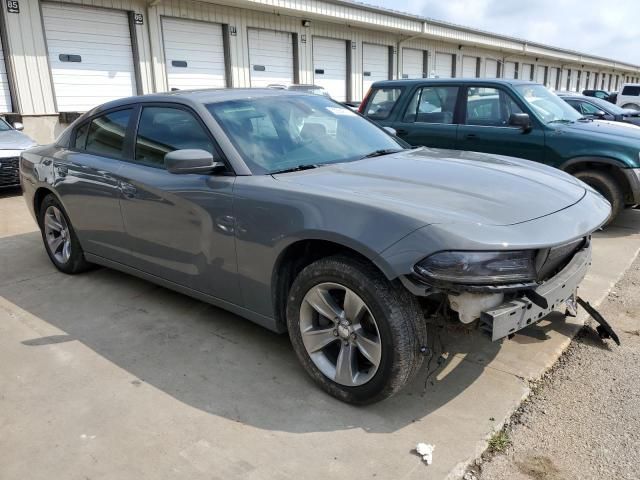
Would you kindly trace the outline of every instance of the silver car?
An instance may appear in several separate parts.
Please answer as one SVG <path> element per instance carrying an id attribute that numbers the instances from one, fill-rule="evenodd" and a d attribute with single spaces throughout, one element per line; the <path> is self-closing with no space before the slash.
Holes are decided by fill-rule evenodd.
<path id="1" fill-rule="evenodd" d="M 438 312 L 449 321 L 478 324 L 496 341 L 540 320 L 554 310 L 564 311 L 591 264 L 590 235 L 608 219 L 611 206 L 589 186 L 558 170 L 525 160 L 467 152 L 407 148 L 403 142 L 354 112 L 325 97 L 280 90 L 267 89 L 180 92 L 123 99 L 93 109 L 70 126 L 53 145 L 31 148 L 22 155 L 21 172 L 26 202 L 40 226 L 46 250 L 55 267 L 68 274 L 80 273 L 94 264 L 121 270 L 234 312 L 276 332 L 288 332 L 296 354 L 308 374 L 330 395 L 355 404 L 372 403 L 394 394 L 412 378 L 423 361 L 427 338 L 426 319 Z"/>
<path id="2" fill-rule="evenodd" d="M 21 152 L 37 144 L 32 139 L 25 134 L 21 132 L 23 128 L 22 124 L 17 122 L 10 126 L 4 119 L 0 118 L 0 188 L 18 186 L 20 182 L 19 179 L 19 172 L 18 161 Z"/>

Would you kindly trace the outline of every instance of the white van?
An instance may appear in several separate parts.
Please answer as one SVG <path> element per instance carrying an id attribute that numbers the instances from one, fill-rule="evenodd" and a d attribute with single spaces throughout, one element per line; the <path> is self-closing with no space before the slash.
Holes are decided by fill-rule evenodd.
<path id="1" fill-rule="evenodd" d="M 617 96 L 616 104 L 624 108 L 638 110 L 640 110 L 640 84 L 636 83 L 624 83 L 620 91 Z"/>

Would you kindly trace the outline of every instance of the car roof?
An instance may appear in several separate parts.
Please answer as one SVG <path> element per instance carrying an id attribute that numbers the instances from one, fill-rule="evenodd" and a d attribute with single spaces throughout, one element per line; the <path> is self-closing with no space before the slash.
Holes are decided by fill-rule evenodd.
<path id="1" fill-rule="evenodd" d="M 409 79 L 389 80 L 379 81 L 372 84 L 372 87 L 383 87 L 402 86 L 420 84 L 430 84 L 434 85 L 443 84 L 459 84 L 463 83 L 468 84 L 486 84 L 517 85 L 533 85 L 538 83 L 526 80 L 525 80 L 490 78 L 463 78 L 423 78 Z"/>
<path id="2" fill-rule="evenodd" d="M 179 90 L 170 92 L 158 93 L 128 97 L 108 102 L 99 106 L 88 112 L 92 114 L 114 108 L 139 103 L 164 102 L 189 104 L 207 104 L 228 101 L 281 96 L 289 96 L 312 95 L 302 91 L 294 91 L 282 89 L 266 88 L 244 88 L 232 89 L 210 89 L 188 90 Z"/>

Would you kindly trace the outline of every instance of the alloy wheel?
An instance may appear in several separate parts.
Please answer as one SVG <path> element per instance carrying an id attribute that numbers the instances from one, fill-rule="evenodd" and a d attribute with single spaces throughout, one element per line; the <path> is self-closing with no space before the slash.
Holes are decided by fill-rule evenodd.
<path id="1" fill-rule="evenodd" d="M 69 227 L 60 209 L 52 205 L 47 208 L 44 217 L 44 232 L 48 247 L 52 255 L 59 263 L 63 264 L 68 262 L 71 255 L 71 239 Z"/>
<path id="2" fill-rule="evenodd" d="M 377 324 L 370 310 L 360 296 L 345 286 L 335 283 L 321 283 L 311 288 L 304 297 L 300 310 L 300 329 L 302 340 L 306 350 L 314 364 L 324 375 L 338 384 L 351 387 L 365 384 L 374 376 L 381 362 L 382 344 Z"/>

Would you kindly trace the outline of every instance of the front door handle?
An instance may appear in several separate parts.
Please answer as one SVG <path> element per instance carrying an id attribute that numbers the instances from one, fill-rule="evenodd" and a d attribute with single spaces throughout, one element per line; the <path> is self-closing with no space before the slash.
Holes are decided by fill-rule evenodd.
<path id="1" fill-rule="evenodd" d="M 476 134 L 467 134 L 466 136 L 465 134 L 465 139 L 474 139 L 478 138 Z"/>
<path id="2" fill-rule="evenodd" d="M 128 183 L 124 182 L 120 182 L 120 189 L 124 197 L 129 198 L 133 198 L 137 195 L 137 191 L 136 187 Z"/>
<path id="3" fill-rule="evenodd" d="M 396 129 L 396 134 L 399 136 L 404 136 L 408 134 L 408 131 L 403 129 Z"/>

